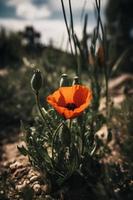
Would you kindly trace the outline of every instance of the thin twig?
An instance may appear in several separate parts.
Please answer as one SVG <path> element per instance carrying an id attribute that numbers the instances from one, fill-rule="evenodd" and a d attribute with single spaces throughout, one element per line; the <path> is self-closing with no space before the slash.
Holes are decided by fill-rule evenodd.
<path id="1" fill-rule="evenodd" d="M 82 21 L 82 19 L 84 15 L 87 2 L 87 0 L 85 0 L 82 8 L 80 20 Z"/>
<path id="2" fill-rule="evenodd" d="M 42 111 L 39 101 L 39 94 L 37 93 L 36 92 L 35 97 L 37 106 L 42 117 L 46 125 L 50 131 L 52 135 L 52 130 L 50 125 L 49 127 L 49 123 L 48 125 L 47 120 Z"/>
<path id="3" fill-rule="evenodd" d="M 58 132 L 58 131 L 60 128 L 64 123 L 65 122 L 61 122 L 56 129 L 53 134 L 52 147 L 52 159 L 54 159 L 53 154 L 54 156 L 54 142 L 56 135 Z"/>
<path id="4" fill-rule="evenodd" d="M 70 26 L 71 24 L 70 28 L 71 26 L 72 36 L 73 42 L 75 50 L 75 55 L 77 64 L 77 68 L 76 75 L 79 76 L 80 76 L 80 66 L 78 58 L 78 55 L 76 42 L 74 29 L 73 16 L 71 2 L 71 0 L 69 0 L 69 4 L 70 18 Z"/>
<path id="5" fill-rule="evenodd" d="M 62 8 L 64 19 L 67 31 L 70 45 L 70 47 L 72 55 L 74 55 L 73 52 L 71 40 L 71 37 L 68 24 L 67 22 L 66 11 L 65 13 L 65 8 L 63 0 L 61 0 Z"/>
<path id="6" fill-rule="evenodd" d="M 102 36 L 102 40 L 104 55 L 104 66 L 105 82 L 105 88 L 106 92 L 105 90 L 106 96 L 106 113 L 108 119 L 108 103 L 109 99 L 108 92 L 108 71 L 106 63 L 107 56 L 106 53 L 106 37 L 105 37 L 106 35 L 104 31 L 103 25 L 102 23 L 100 9 L 101 11 L 101 1 L 99 0 L 95 0 L 96 4 L 96 6 L 98 14 L 98 20 L 97 35 L 98 37 L 99 27 L 100 25 Z"/>

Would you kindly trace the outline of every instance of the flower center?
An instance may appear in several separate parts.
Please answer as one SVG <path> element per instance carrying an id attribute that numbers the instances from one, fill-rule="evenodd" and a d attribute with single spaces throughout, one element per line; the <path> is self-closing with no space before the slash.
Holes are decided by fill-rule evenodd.
<path id="1" fill-rule="evenodd" d="M 73 110 L 78 107 L 73 103 L 68 103 L 68 105 L 67 103 L 65 107 L 69 110 Z"/>

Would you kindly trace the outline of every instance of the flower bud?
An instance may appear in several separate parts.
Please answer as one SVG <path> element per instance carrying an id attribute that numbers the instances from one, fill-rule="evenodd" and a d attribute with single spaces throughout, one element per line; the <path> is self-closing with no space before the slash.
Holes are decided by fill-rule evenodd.
<path id="1" fill-rule="evenodd" d="M 33 91 L 37 93 L 40 89 L 42 85 L 42 80 L 41 73 L 39 69 L 36 69 L 34 72 L 34 73 L 31 79 L 31 87 Z"/>
<path id="2" fill-rule="evenodd" d="M 75 76 L 73 80 L 72 86 L 73 85 L 79 85 L 80 83 L 79 77 L 77 76 Z"/>
<path id="3" fill-rule="evenodd" d="M 65 87 L 69 86 L 69 83 L 67 74 L 62 74 L 61 76 L 60 83 L 60 87 Z"/>
<path id="4" fill-rule="evenodd" d="M 97 55 L 97 60 L 100 67 L 104 66 L 105 55 L 104 48 L 102 45 L 98 48 Z"/>

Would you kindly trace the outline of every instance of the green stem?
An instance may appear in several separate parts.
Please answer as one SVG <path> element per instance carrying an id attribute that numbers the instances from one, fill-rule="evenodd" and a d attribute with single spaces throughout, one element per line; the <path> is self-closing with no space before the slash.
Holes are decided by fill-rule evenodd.
<path id="1" fill-rule="evenodd" d="M 73 52 L 71 40 L 71 37 L 69 27 L 67 21 L 67 19 L 65 9 L 63 0 L 61 0 L 62 8 L 64 19 L 67 31 L 68 35 L 69 43 L 70 43 L 70 47 L 72 55 L 74 55 Z"/>
<path id="2" fill-rule="evenodd" d="M 52 147 L 52 160 L 54 157 L 54 142 L 56 135 L 58 132 L 60 128 L 64 123 L 65 122 L 61 122 L 56 129 L 53 134 Z"/>
<path id="3" fill-rule="evenodd" d="M 35 93 L 35 97 L 37 106 L 40 113 L 46 125 L 50 131 L 52 135 L 52 130 L 50 125 L 49 127 L 49 123 L 48 125 L 46 118 L 43 113 L 39 102 L 39 93 L 37 93 L 39 92 Z"/>
<path id="4" fill-rule="evenodd" d="M 83 113 L 80 117 L 79 115 L 80 123 L 81 137 L 82 144 L 81 149 L 81 155 L 85 154 L 84 153 L 84 137 L 85 129 L 85 125 L 83 119 Z"/>
<path id="5" fill-rule="evenodd" d="M 77 65 L 76 75 L 80 77 L 80 66 L 78 56 L 77 48 L 75 35 L 74 30 L 73 15 L 72 11 L 71 0 L 69 0 L 69 6 L 70 16 L 70 20 L 71 24 L 70 22 L 71 25 L 72 37 L 75 50 L 75 54 Z"/>
<path id="6" fill-rule="evenodd" d="M 93 149 L 90 154 L 92 156 L 94 156 L 97 151 L 98 147 L 98 146 L 95 142 L 95 145 Z"/>
<path id="7" fill-rule="evenodd" d="M 68 122 L 68 127 L 71 131 L 72 124 L 72 120 L 71 118 Z"/>
<path id="8" fill-rule="evenodd" d="M 105 87 L 106 103 L 106 110 L 107 122 L 108 120 L 108 114 L 109 116 L 108 107 L 109 96 L 108 93 L 108 71 L 106 63 L 107 58 L 106 51 L 106 34 L 105 34 L 101 18 L 101 12 L 100 14 L 101 7 L 100 0 L 95 0 L 96 4 L 96 6 L 98 14 L 98 20 L 97 31 L 97 35 L 98 37 L 99 26 L 99 24 L 101 29 L 102 35 L 103 50 L 104 52 L 104 67 L 105 83 Z"/>

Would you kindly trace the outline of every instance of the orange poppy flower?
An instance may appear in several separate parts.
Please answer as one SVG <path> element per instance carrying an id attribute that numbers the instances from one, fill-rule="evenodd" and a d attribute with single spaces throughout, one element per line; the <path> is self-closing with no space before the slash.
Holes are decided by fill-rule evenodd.
<path id="1" fill-rule="evenodd" d="M 57 90 L 52 94 L 47 97 L 47 99 L 48 103 L 54 107 L 56 111 L 66 119 L 70 119 L 78 116 L 87 108 L 90 103 L 92 99 L 92 94 L 91 90 L 84 86 L 78 85 L 74 85 L 70 87 L 62 87 Z"/>

